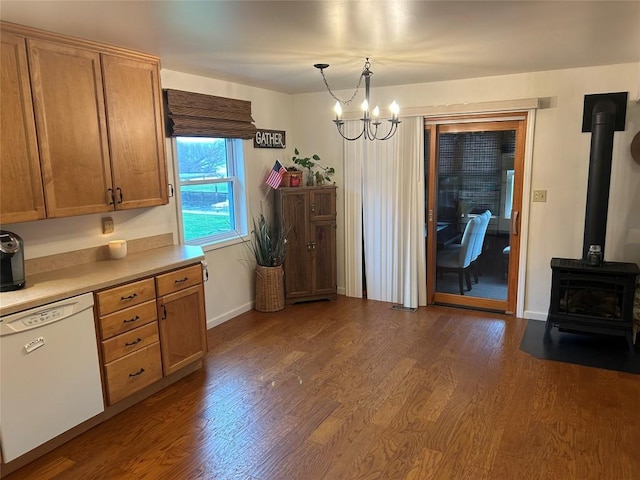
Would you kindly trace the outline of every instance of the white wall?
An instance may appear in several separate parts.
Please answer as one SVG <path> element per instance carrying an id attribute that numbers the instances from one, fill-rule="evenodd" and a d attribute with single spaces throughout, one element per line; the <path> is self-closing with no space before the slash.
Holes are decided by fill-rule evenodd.
<path id="1" fill-rule="evenodd" d="M 640 167 L 631 157 L 629 147 L 633 137 L 640 129 L 640 104 L 636 103 L 640 79 L 639 64 L 618 65 L 564 70 L 372 89 L 372 103 L 380 105 L 382 111 L 394 99 L 403 107 L 419 107 L 543 97 L 545 108 L 538 110 L 535 128 L 532 169 L 526 181 L 535 189 L 547 189 L 547 203 L 530 203 L 529 225 L 521 226 L 529 229 L 525 275 L 524 298 L 520 298 L 526 317 L 544 319 L 548 309 L 551 274 L 549 263 L 552 257 L 581 258 L 590 143 L 590 134 L 581 132 L 584 94 L 629 91 L 630 99 L 627 112 L 626 132 L 615 132 L 605 260 L 640 263 Z M 342 162 L 342 142 L 331 121 L 333 101 L 327 92 L 294 96 L 294 137 L 300 149 L 317 153 L 323 158 L 340 164 L 336 178 L 341 180 Z M 338 240 L 339 262 L 338 287 L 344 287 L 344 230 L 339 220 Z M 351 91 L 337 92 L 339 97 L 349 98 Z M 339 196 L 339 215 L 343 214 L 343 201 Z"/>

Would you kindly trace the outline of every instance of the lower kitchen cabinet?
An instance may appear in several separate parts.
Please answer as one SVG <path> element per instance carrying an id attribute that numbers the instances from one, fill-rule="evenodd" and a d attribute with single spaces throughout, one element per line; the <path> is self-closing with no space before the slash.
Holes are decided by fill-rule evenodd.
<path id="1" fill-rule="evenodd" d="M 158 301 L 160 336 L 162 347 L 162 359 L 164 374 L 168 375 L 178 370 L 188 364 L 203 357 L 206 352 L 206 335 L 203 286 L 201 284 L 160 297 Z"/>
<path id="2" fill-rule="evenodd" d="M 172 374 L 203 357 L 206 352 L 206 323 L 203 285 L 202 280 L 202 267 L 200 263 L 114 287 L 95 293 L 102 358 L 104 387 L 108 405 L 112 405 Z"/>

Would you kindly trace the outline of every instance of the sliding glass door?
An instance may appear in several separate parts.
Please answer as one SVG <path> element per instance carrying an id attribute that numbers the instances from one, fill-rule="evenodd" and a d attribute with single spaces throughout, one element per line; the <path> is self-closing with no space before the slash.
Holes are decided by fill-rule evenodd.
<path id="1" fill-rule="evenodd" d="M 485 118 L 428 119 L 425 128 L 426 221 L 427 275 L 428 302 L 461 306 L 513 313 L 516 300 L 519 242 L 519 216 L 522 199 L 522 173 L 524 162 L 524 145 L 526 114 L 510 115 L 509 117 Z"/>

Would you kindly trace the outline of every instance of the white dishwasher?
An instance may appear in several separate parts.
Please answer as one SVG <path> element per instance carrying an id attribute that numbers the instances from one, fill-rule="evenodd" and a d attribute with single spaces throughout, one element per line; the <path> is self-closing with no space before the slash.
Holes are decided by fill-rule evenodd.
<path id="1" fill-rule="evenodd" d="M 85 294 L 0 318 L 0 441 L 3 461 L 9 462 L 88 419 L 104 411 L 104 406 L 93 311 L 93 294 Z"/>

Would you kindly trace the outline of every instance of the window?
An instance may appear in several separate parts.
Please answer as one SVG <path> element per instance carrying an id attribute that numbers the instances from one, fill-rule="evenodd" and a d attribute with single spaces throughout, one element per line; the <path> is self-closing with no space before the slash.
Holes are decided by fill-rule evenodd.
<path id="1" fill-rule="evenodd" d="M 244 165 L 242 151 L 242 140 L 234 139 L 199 137 L 175 137 L 176 167 L 176 177 L 178 178 L 180 218 L 180 232 L 184 243 L 194 245 L 207 245 L 243 236 L 247 233 Z"/>

